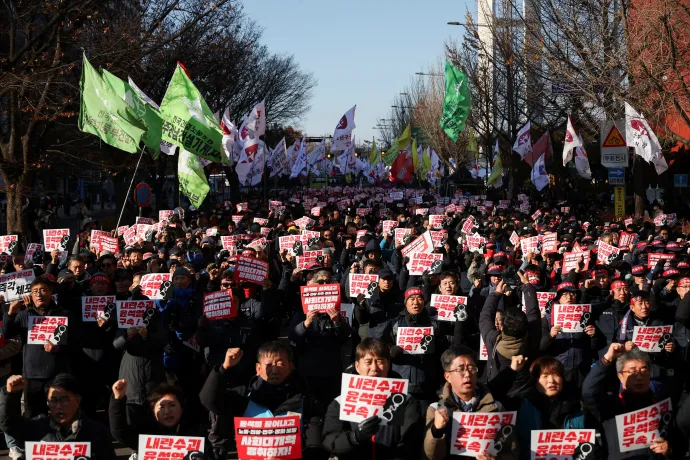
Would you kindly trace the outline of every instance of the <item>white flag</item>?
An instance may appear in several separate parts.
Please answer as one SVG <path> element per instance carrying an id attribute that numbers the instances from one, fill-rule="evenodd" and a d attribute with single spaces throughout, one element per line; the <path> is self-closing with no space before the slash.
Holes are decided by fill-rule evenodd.
<path id="1" fill-rule="evenodd" d="M 263 141 L 261 141 L 257 138 L 255 139 L 247 138 L 243 143 L 240 141 L 243 146 L 239 161 L 237 164 L 235 169 L 239 179 L 240 184 L 244 184 L 247 180 L 249 174 L 255 162 L 260 161 L 263 163 L 263 153 L 261 153 L 261 158 L 259 158 L 259 151 L 263 152 Z"/>
<path id="2" fill-rule="evenodd" d="M 352 144 L 351 133 L 356 126 L 354 121 L 356 105 L 355 105 L 342 116 L 335 129 L 333 136 L 333 141 L 331 147 L 331 151 L 335 152 L 338 151 L 342 151 L 348 148 Z"/>
<path id="3" fill-rule="evenodd" d="M 319 175 L 324 167 L 323 163 L 326 158 L 326 150 L 325 139 L 322 139 L 321 143 L 314 150 L 308 154 L 307 159 L 307 163 L 309 168 L 309 172 L 314 174 Z"/>
<path id="4" fill-rule="evenodd" d="M 246 142 L 247 138 L 258 140 L 259 136 L 265 134 L 266 123 L 265 112 L 265 104 L 263 100 L 255 106 L 244 119 L 239 130 L 239 136 L 241 141 Z"/>
<path id="5" fill-rule="evenodd" d="M 287 173 L 288 163 L 287 151 L 285 139 L 284 137 L 273 150 L 271 154 L 270 163 L 267 160 L 267 164 L 271 170 L 270 176 L 268 177 L 273 177 L 281 175 L 285 175 Z"/>
<path id="6" fill-rule="evenodd" d="M 651 129 L 645 118 L 640 114 L 626 102 L 625 107 L 626 127 L 625 131 L 627 145 L 634 148 L 637 155 L 645 159 L 648 163 L 653 162 L 656 158 L 658 163 L 662 157 L 662 150 L 659 142 L 656 136 Z"/>
<path id="7" fill-rule="evenodd" d="M 291 170 L 290 179 L 293 179 L 300 175 L 302 172 L 306 172 L 307 164 L 306 143 L 303 138 L 299 143 L 300 147 L 298 152 L 297 157 Z"/>
<path id="8" fill-rule="evenodd" d="M 545 169 L 545 154 L 542 154 L 539 158 L 535 163 L 531 175 L 531 180 L 535 187 L 540 191 L 549 184 L 549 177 Z"/>
<path id="9" fill-rule="evenodd" d="M 223 149 L 229 164 L 232 165 L 239 161 L 239 158 L 242 147 L 238 142 L 239 140 L 239 132 L 236 126 L 230 118 L 229 111 L 227 107 L 220 122 L 220 126 L 223 133 L 222 144 Z"/>
<path id="10" fill-rule="evenodd" d="M 530 131 L 531 125 L 529 120 L 526 125 L 522 127 L 518 133 L 513 149 L 516 152 L 524 159 L 527 154 L 532 152 L 532 146 L 531 135 Z"/>
<path id="11" fill-rule="evenodd" d="M 668 169 L 668 165 L 662 153 L 660 153 L 660 157 L 656 158 L 656 156 L 652 161 L 655 167 L 655 169 L 658 175 L 662 174 L 664 172 Z"/>
<path id="12" fill-rule="evenodd" d="M 437 153 L 433 149 L 430 158 L 430 162 L 431 166 L 429 171 L 427 173 L 427 180 L 432 186 L 436 185 L 437 178 L 439 177 L 439 158 Z"/>
<path id="13" fill-rule="evenodd" d="M 261 182 L 263 175 L 265 164 L 265 155 L 266 151 L 264 142 L 259 140 L 259 147 L 257 153 L 253 162 L 252 163 L 246 178 L 246 185 L 251 186 L 256 186 Z"/>
<path id="14" fill-rule="evenodd" d="M 565 166 L 572 158 L 573 150 L 578 147 L 582 147 L 583 145 L 581 139 L 577 135 L 573 126 L 570 116 L 568 116 L 567 126 L 565 135 L 563 155 L 563 165 Z"/>

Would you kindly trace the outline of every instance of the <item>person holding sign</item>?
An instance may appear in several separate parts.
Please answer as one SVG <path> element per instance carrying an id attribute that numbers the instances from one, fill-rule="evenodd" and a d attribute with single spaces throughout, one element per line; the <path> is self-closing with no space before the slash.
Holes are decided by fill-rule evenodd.
<path id="1" fill-rule="evenodd" d="M 386 322 L 398 316 L 403 307 L 403 293 L 397 280 L 393 272 L 387 268 L 383 268 L 378 272 L 379 278 L 378 287 L 373 291 L 372 295 L 369 299 L 365 299 L 363 294 L 355 300 L 354 316 L 360 326 L 359 331 L 359 336 L 363 338 L 367 336 L 381 339 Z"/>
<path id="2" fill-rule="evenodd" d="M 565 375 L 568 382 L 580 384 L 588 372 L 597 351 L 596 342 L 593 338 L 597 334 L 590 311 L 581 315 L 580 321 L 583 325 L 583 332 L 563 332 L 562 327 L 554 323 L 555 316 L 553 312 L 554 305 L 572 305 L 577 304 L 581 293 L 573 283 L 567 281 L 558 285 L 556 296 L 551 306 L 546 308 L 542 322 L 542 336 L 540 346 L 540 350 L 546 354 L 554 357 L 565 366 Z"/>
<path id="3" fill-rule="evenodd" d="M 615 460 L 631 457 L 628 452 L 620 453 L 616 416 L 648 407 L 663 399 L 660 395 L 655 395 L 650 388 L 651 372 L 651 364 L 648 354 L 637 349 L 632 342 L 612 343 L 602 358 L 596 362 L 583 383 L 582 398 L 586 408 L 602 426 L 608 448 L 608 459 Z M 649 447 L 634 451 L 636 458 L 656 458 L 654 454 L 665 455 L 670 452 L 669 440 L 663 437 L 657 437 Z M 607 382 L 615 371 L 621 388 L 617 393 L 609 391 Z M 676 447 L 682 449 L 682 445 Z"/>
<path id="4" fill-rule="evenodd" d="M 30 418 L 47 412 L 44 388 L 45 383 L 59 373 L 68 369 L 69 352 L 66 337 L 57 344 L 47 340 L 39 344 L 29 344 L 32 333 L 32 325 L 36 324 L 35 317 L 65 317 L 69 314 L 53 300 L 52 296 L 56 285 L 46 277 L 38 277 L 31 283 L 31 295 L 24 295 L 23 300 L 11 302 L 8 311 L 3 315 L 2 332 L 3 337 L 14 337 L 19 335 L 23 344 L 23 375 L 26 380 L 25 391 L 25 414 Z"/>
<path id="5" fill-rule="evenodd" d="M 456 434 L 452 432 L 453 412 L 462 412 L 482 414 L 500 412 L 504 411 L 503 404 L 496 399 L 492 393 L 492 388 L 495 382 L 491 382 L 488 386 L 477 382 L 478 370 L 475 359 L 476 353 L 468 347 L 455 345 L 441 354 L 441 362 L 445 382 L 439 399 L 428 407 L 426 411 L 426 429 L 424 437 L 422 460 L 443 460 L 456 457 L 451 455 Z M 478 453 L 477 458 L 484 460 L 505 459 L 513 459 L 516 446 L 511 446 L 503 449 L 497 457 L 485 452 Z M 520 356 L 514 356 L 511 361 L 510 369 L 514 372 L 522 369 L 528 360 Z"/>
<path id="6" fill-rule="evenodd" d="M 612 283 L 612 295 L 607 302 L 608 307 L 599 315 L 596 324 L 598 331 L 597 335 L 599 354 L 600 357 L 605 353 L 606 349 L 615 339 L 620 324 L 624 317 L 629 311 L 630 293 L 627 283 L 621 280 L 617 280 Z"/>
<path id="7" fill-rule="evenodd" d="M 210 432 L 210 437 L 216 457 L 220 458 L 227 454 L 227 448 L 234 436 L 231 420 L 235 417 L 275 417 L 297 413 L 301 414 L 302 422 L 302 430 L 303 458 L 310 459 L 323 453 L 321 439 L 322 409 L 318 407 L 305 382 L 294 370 L 294 362 L 292 350 L 288 345 L 278 341 L 263 343 L 256 356 L 256 375 L 246 385 L 238 382 L 234 374 L 234 369 L 241 360 L 254 358 L 245 355 L 240 348 L 228 349 L 223 364 L 212 369 L 199 395 L 202 405 L 211 412 L 213 422 Z"/>
<path id="8" fill-rule="evenodd" d="M 177 386 L 166 384 L 161 384 L 153 388 L 148 397 L 150 412 L 137 427 L 127 422 L 126 408 L 127 398 L 127 382 L 124 378 L 113 383 L 108 413 L 111 433 L 114 439 L 136 451 L 138 447 L 139 436 L 143 434 L 205 437 L 205 431 L 202 427 L 198 418 L 191 417 L 184 412 L 185 400 L 183 391 Z M 212 452 L 210 448 L 204 452 Z"/>
<path id="9" fill-rule="evenodd" d="M 326 451 L 342 460 L 373 458 L 378 460 L 399 459 L 418 459 L 421 446 L 421 435 L 423 428 L 423 423 L 418 402 L 410 396 L 405 395 L 404 425 L 381 424 L 381 418 L 376 415 L 370 417 L 359 423 L 340 420 L 341 402 L 345 396 L 341 395 L 329 404 L 324 420 L 323 435 L 323 444 Z M 363 376 L 401 378 L 391 370 L 390 348 L 381 340 L 365 337 L 356 347 L 354 368 L 350 367 L 346 372 Z"/>
<path id="10" fill-rule="evenodd" d="M 31 417 L 21 416 L 21 392 L 26 389 L 28 381 L 21 375 L 12 375 L 0 392 L 0 429 L 22 443 L 29 441 L 62 442 L 91 442 L 91 458 L 112 460 L 116 458 L 107 428 L 87 417 L 80 408 L 82 389 L 81 383 L 70 374 L 58 374 L 46 384 L 48 416 L 42 415 Z"/>
<path id="11" fill-rule="evenodd" d="M 409 391 L 420 403 L 425 409 L 435 397 L 435 393 L 438 387 L 438 358 L 447 341 L 443 335 L 434 335 L 433 332 L 439 329 L 438 321 L 432 320 L 424 306 L 423 290 L 413 286 L 405 291 L 405 309 L 401 311 L 398 317 L 388 321 L 383 331 L 382 340 L 391 346 L 393 370 L 404 378 L 409 379 Z M 404 342 L 400 339 L 411 339 L 418 340 L 421 353 L 415 354 L 406 353 L 400 345 Z M 416 331 L 429 328 L 431 333 L 420 338 L 414 337 L 401 337 L 401 331 Z"/>

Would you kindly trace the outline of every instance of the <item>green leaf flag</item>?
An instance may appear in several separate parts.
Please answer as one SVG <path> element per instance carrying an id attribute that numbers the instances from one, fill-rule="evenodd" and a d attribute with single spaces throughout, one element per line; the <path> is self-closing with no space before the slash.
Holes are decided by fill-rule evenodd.
<path id="1" fill-rule="evenodd" d="M 459 135 L 465 128 L 465 123 L 470 113 L 471 101 L 471 96 L 468 84 L 467 76 L 448 61 L 445 62 L 445 80 L 446 84 L 443 111 L 440 121 L 440 126 L 451 139 L 456 142 Z"/>
<path id="2" fill-rule="evenodd" d="M 119 78 L 105 69 L 102 70 L 103 79 L 110 84 L 115 93 L 131 107 L 134 114 L 145 126 L 147 130 L 143 140 L 146 147 L 150 149 L 154 159 L 157 159 L 160 152 L 160 146 L 162 131 L 162 120 L 158 108 L 148 103 L 139 93 L 138 88 L 134 88 L 130 83 L 124 81 Z"/>
<path id="3" fill-rule="evenodd" d="M 411 143 L 411 126 L 408 124 L 401 136 L 395 139 L 391 147 L 382 157 L 383 162 L 387 166 L 391 166 L 395 161 L 399 155 L 401 150 L 409 147 Z"/>
<path id="4" fill-rule="evenodd" d="M 193 154 L 214 162 L 221 163 L 224 156 L 221 155 L 221 145 L 223 134 L 219 125 L 200 93 L 188 76 L 183 68 L 178 64 L 160 106 L 160 113 L 163 120 L 162 133 L 162 140 L 177 145 Z"/>
<path id="5" fill-rule="evenodd" d="M 201 163 L 198 157 L 183 149 L 179 149 L 178 168 L 179 189 L 181 193 L 187 197 L 194 206 L 198 209 L 203 202 L 210 189 Z"/>
<path id="6" fill-rule="evenodd" d="M 80 111 L 78 123 L 79 129 L 83 132 L 94 134 L 104 142 L 118 149 L 131 153 L 136 153 L 139 149 L 139 145 L 145 132 L 144 127 L 134 114 L 132 110 L 122 99 L 117 96 L 109 84 L 104 81 L 100 75 L 91 65 L 84 54 L 80 85 L 81 95 Z"/>
<path id="7" fill-rule="evenodd" d="M 378 150 L 376 146 L 375 138 L 372 139 L 372 144 L 370 152 L 369 161 L 370 166 L 375 166 L 380 160 L 380 156 Z"/>

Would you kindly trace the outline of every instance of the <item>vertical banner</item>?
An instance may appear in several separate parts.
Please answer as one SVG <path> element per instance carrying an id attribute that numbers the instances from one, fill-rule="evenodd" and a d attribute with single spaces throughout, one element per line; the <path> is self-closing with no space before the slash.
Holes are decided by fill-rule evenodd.
<path id="1" fill-rule="evenodd" d="M 618 187 L 614 187 L 614 201 L 615 217 L 620 218 L 625 217 L 625 187 L 621 186 L 616 186 Z"/>

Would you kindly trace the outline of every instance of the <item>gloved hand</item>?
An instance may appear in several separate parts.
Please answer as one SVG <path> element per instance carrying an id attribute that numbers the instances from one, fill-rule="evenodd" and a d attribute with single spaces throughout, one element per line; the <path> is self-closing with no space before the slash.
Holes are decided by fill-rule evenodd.
<path id="1" fill-rule="evenodd" d="M 359 443 L 368 440 L 377 433 L 379 426 L 380 420 L 377 416 L 373 416 L 366 419 L 359 423 L 355 432 L 355 440 Z"/>

